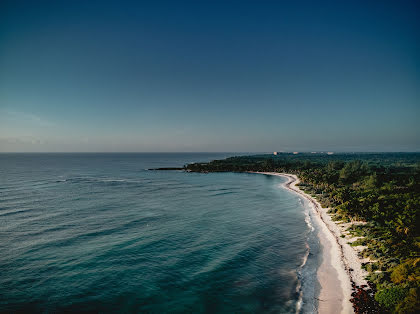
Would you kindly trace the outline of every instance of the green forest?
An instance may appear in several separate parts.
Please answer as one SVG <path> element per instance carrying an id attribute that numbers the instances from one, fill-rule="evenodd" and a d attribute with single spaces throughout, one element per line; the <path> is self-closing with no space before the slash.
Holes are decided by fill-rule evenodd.
<path id="1" fill-rule="evenodd" d="M 352 302 L 356 313 L 420 313 L 420 246 L 419 229 L 420 195 L 420 153 L 381 153 L 335 154 L 334 155 L 306 153 L 295 154 L 283 153 L 275 155 L 242 156 L 212 161 L 208 163 L 195 163 L 184 166 L 185 170 L 193 172 L 240 172 L 255 171 L 278 172 L 295 174 L 299 177 L 301 189 L 318 199 L 324 208 L 329 208 L 333 219 L 339 221 L 365 221 L 363 225 L 354 225 L 347 231 L 356 236 L 363 236 L 352 244 L 368 246 L 362 253 L 364 257 L 369 257 L 373 262 L 362 265 L 369 273 L 370 287 L 355 287 Z"/>

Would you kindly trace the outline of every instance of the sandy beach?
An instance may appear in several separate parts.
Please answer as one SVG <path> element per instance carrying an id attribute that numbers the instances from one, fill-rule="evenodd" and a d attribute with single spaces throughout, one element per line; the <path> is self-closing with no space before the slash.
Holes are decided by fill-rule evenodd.
<path id="1" fill-rule="evenodd" d="M 352 291 L 352 284 L 359 285 L 367 284 L 365 279 L 367 272 L 361 268 L 361 264 L 365 261 L 357 256 L 360 249 L 353 247 L 347 243 L 353 241 L 345 231 L 349 224 L 342 224 L 332 221 L 330 216 L 327 212 L 329 208 L 322 208 L 318 201 L 298 188 L 299 180 L 296 175 L 282 173 L 264 172 L 260 172 L 261 174 L 287 177 L 290 180 L 284 184 L 286 188 L 300 195 L 305 198 L 310 202 L 312 210 L 311 216 L 318 227 L 319 233 L 319 238 L 322 248 L 322 261 L 317 273 L 318 280 L 321 287 L 319 296 L 318 311 L 321 314 L 354 313 L 350 300 Z"/>

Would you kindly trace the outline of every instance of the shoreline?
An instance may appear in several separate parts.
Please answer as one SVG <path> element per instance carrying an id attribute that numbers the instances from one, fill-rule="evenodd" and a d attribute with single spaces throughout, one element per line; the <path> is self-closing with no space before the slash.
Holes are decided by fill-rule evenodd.
<path id="1" fill-rule="evenodd" d="M 367 272 L 361 268 L 363 260 L 359 258 L 357 249 L 347 244 L 350 240 L 344 232 L 348 225 L 340 225 L 332 220 L 330 215 L 327 212 L 329 208 L 323 208 L 315 198 L 301 190 L 297 185 L 300 181 L 296 175 L 284 173 L 266 172 L 254 172 L 252 173 L 285 177 L 289 179 L 284 185 L 285 188 L 299 195 L 308 201 L 313 212 L 311 216 L 318 228 L 318 235 L 322 250 L 322 260 L 317 272 L 317 278 L 321 287 L 319 292 L 318 301 L 318 313 L 323 314 L 354 313 L 352 304 L 350 301 L 354 286 L 368 285 L 365 279 Z"/>

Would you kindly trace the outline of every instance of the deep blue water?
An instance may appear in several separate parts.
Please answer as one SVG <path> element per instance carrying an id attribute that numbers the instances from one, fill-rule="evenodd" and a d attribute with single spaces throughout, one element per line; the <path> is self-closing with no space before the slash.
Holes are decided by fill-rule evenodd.
<path id="1" fill-rule="evenodd" d="M 78 312 L 219 313 L 295 313 L 299 296 L 299 285 L 303 282 L 304 301 L 303 312 L 313 311 L 316 284 L 313 279 L 317 264 L 316 241 L 305 220 L 306 207 L 298 196 L 282 188 L 283 178 L 252 174 L 224 173 L 201 174 L 176 171 L 147 171 L 153 167 L 178 166 L 191 162 L 223 158 L 231 154 L 0 154 L 0 311 L 5 312 L 43 312 L 48 313 L 66 311 Z M 304 268 L 300 268 L 307 254 L 308 240 L 312 253 Z"/>

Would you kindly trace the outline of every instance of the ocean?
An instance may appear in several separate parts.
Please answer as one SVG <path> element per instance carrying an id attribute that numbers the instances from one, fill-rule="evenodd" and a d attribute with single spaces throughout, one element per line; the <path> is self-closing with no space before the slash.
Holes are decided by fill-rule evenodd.
<path id="1" fill-rule="evenodd" d="M 186 163 L 219 159 L 234 155 L 226 153 L 118 154 L 0 154 L 0 312 L 37 312 L 46 313 L 65 312 L 138 313 L 316 313 L 317 282 L 315 277 L 320 257 L 316 230 L 311 226 L 309 205 L 300 197 L 282 186 L 287 179 L 280 177 L 241 173 L 190 173 L 179 171 L 150 171 L 148 168 L 182 166 Z"/>

